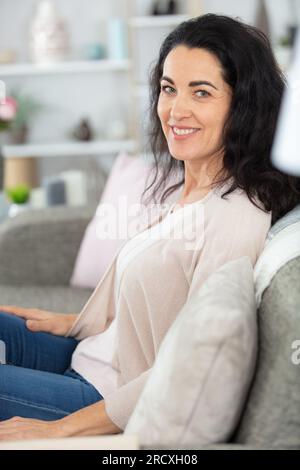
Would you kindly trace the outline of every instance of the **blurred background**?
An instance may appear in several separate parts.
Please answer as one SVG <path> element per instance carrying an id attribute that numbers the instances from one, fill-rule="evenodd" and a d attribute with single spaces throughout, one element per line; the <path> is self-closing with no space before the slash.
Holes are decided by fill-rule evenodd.
<path id="1" fill-rule="evenodd" d="M 147 155 L 148 73 L 162 41 L 171 29 L 186 18 L 211 12 L 224 14 L 239 18 L 262 29 L 269 37 L 280 67 L 286 72 L 290 62 L 291 50 L 300 18 L 300 0 L 192 0 L 51 0 L 0 0 L 0 74 L 2 97 L 0 109 L 0 164 L 1 198 L 0 219 L 23 207 L 39 208 L 60 204 L 97 206 L 104 183 L 119 152 Z"/>

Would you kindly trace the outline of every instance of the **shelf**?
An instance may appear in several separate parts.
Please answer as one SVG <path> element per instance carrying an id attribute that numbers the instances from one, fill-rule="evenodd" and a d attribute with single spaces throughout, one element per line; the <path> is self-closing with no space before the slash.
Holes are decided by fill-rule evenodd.
<path id="1" fill-rule="evenodd" d="M 34 157 L 38 158 L 53 157 L 93 156 L 97 156 L 105 154 L 113 154 L 124 151 L 132 152 L 136 150 L 138 144 L 133 140 L 108 141 L 102 140 L 104 141 L 79 142 L 67 142 L 43 144 L 6 145 L 1 148 L 4 158 L 19 158 Z"/>
<path id="2" fill-rule="evenodd" d="M 182 22 L 191 18 L 187 15 L 159 15 L 157 16 L 148 16 L 134 17 L 129 20 L 129 25 L 133 27 L 139 28 L 148 27 L 169 27 L 176 26 Z"/>
<path id="3" fill-rule="evenodd" d="M 29 63 L 15 63 L 0 66 L 0 78 L 5 77 L 14 76 L 37 75 L 63 74 L 68 73 L 78 73 L 110 71 L 127 71 L 130 67 L 130 60 L 97 60 L 93 61 L 80 61 L 60 62 L 45 65 Z"/>

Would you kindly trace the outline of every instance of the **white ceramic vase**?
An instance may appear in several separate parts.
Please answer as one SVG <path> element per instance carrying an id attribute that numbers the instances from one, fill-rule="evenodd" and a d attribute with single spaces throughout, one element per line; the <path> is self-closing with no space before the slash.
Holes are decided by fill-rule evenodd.
<path id="1" fill-rule="evenodd" d="M 9 207 L 8 212 L 8 216 L 10 217 L 14 217 L 19 214 L 29 209 L 30 205 L 26 203 L 20 204 L 12 203 Z"/>
<path id="2" fill-rule="evenodd" d="M 69 38 L 65 23 L 60 17 L 52 0 L 41 0 L 37 5 L 36 11 L 31 23 L 29 35 L 29 51 L 31 60 L 36 63 L 43 64 L 49 64 L 65 60 L 69 50 Z"/>

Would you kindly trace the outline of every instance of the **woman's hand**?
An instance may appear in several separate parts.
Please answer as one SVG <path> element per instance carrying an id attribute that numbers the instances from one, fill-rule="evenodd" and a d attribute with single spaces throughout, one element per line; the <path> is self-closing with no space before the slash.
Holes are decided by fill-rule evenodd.
<path id="1" fill-rule="evenodd" d="M 12 314 L 18 316 L 22 318 L 26 321 L 26 325 L 29 330 L 35 332 L 45 332 L 60 336 L 65 336 L 77 318 L 77 314 L 60 314 L 38 309 L 32 308 L 27 308 L 12 306 L 0 305 L 0 311 Z"/>
<path id="2" fill-rule="evenodd" d="M 104 399 L 98 402 L 81 409 L 61 419 L 53 421 L 45 421 L 27 418 L 15 417 L 5 421 L 0 422 L 0 441 L 33 439 L 54 438 L 59 438 L 77 436 L 87 436 L 113 434 L 120 433 L 122 430 L 115 425 L 110 419 L 106 413 Z"/>
<path id="3" fill-rule="evenodd" d="M 33 419 L 17 417 L 15 417 L 8 420 L 0 422 L 0 441 L 11 441 L 28 439 L 32 439 L 55 438 L 64 437 L 61 433 L 59 427 L 59 421 L 45 421 Z"/>

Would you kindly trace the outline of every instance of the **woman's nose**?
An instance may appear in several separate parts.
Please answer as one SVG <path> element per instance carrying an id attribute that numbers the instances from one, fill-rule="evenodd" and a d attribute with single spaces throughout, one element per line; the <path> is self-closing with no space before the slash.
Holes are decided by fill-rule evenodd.
<path id="1" fill-rule="evenodd" d="M 183 118 L 190 117 L 192 113 L 192 112 L 187 99 L 184 97 L 176 96 L 173 101 L 171 106 L 170 113 L 170 117 L 174 119 L 175 120 L 179 120 Z"/>

